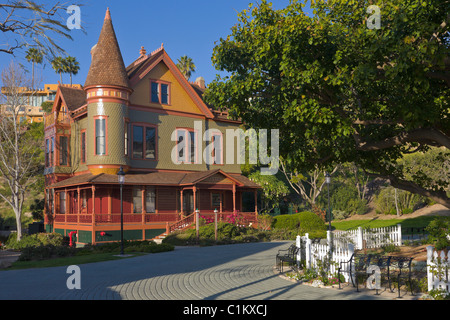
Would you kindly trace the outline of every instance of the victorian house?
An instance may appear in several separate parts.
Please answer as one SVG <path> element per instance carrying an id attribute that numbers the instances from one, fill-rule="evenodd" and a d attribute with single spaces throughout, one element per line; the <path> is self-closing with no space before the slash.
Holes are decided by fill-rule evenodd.
<path id="1" fill-rule="evenodd" d="M 57 90 L 52 112 L 45 119 L 45 176 L 46 190 L 45 227 L 48 232 L 56 232 L 66 235 L 76 233 L 78 244 L 99 243 L 119 240 L 121 213 L 123 211 L 124 238 L 128 240 L 149 240 L 171 231 L 193 225 L 197 209 L 201 216 L 212 216 L 216 210 L 221 220 L 231 214 L 238 214 L 245 223 L 256 222 L 257 213 L 256 197 L 259 186 L 242 175 L 239 164 L 226 162 L 227 129 L 237 130 L 242 123 L 227 119 L 226 112 L 216 111 L 205 103 L 202 98 L 205 87 L 204 79 L 199 78 L 193 83 L 187 81 L 162 46 L 149 54 L 141 47 L 138 58 L 126 67 L 116 38 L 109 10 L 107 10 L 98 42 L 91 49 L 92 60 L 84 86 L 77 88 L 60 85 Z M 125 173 L 125 180 L 122 186 L 122 203 L 118 173 L 121 168 Z M 250 199 L 250 209 L 242 200 L 244 196 Z"/>

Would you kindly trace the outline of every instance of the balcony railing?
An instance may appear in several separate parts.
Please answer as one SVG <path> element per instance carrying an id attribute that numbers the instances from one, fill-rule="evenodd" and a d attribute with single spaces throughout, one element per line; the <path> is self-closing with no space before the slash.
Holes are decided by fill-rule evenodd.
<path id="1" fill-rule="evenodd" d="M 49 126 L 53 124 L 68 124 L 70 123 L 70 119 L 67 113 L 61 112 L 58 113 L 55 112 L 45 115 L 45 125 L 46 127 Z"/>

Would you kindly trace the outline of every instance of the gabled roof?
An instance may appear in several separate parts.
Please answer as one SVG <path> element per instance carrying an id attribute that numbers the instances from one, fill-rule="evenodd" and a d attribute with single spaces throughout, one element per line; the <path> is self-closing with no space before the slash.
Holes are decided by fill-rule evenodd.
<path id="1" fill-rule="evenodd" d="M 67 107 L 68 111 L 73 111 L 77 109 L 86 104 L 86 94 L 83 88 L 67 86 L 59 84 L 52 111 L 54 112 L 58 106 L 60 101 Z"/>
<path id="2" fill-rule="evenodd" d="M 212 111 L 204 102 L 202 98 L 202 94 L 199 94 L 198 90 L 194 89 L 192 85 L 188 82 L 184 76 L 166 52 L 162 45 L 160 48 L 147 55 L 143 54 L 126 68 L 129 79 L 130 86 L 133 87 L 141 80 L 157 65 L 161 62 L 165 63 L 165 64 L 198 107 L 207 118 L 214 118 L 214 115 Z"/>
<path id="3" fill-rule="evenodd" d="M 85 87 L 96 85 L 111 85 L 125 87 L 129 88 L 128 77 L 114 30 L 109 9 L 108 7 L 105 17 L 102 29 L 97 44 L 91 49 L 92 61 L 85 83 Z"/>

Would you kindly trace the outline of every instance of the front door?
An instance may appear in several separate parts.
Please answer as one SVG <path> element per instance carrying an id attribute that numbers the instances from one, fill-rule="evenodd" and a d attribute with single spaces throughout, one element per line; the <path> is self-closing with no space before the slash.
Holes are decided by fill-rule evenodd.
<path id="1" fill-rule="evenodd" d="M 193 191 L 191 190 L 185 190 L 183 193 L 183 213 L 184 211 L 185 215 L 188 215 L 194 212 L 194 206 L 193 195 Z"/>

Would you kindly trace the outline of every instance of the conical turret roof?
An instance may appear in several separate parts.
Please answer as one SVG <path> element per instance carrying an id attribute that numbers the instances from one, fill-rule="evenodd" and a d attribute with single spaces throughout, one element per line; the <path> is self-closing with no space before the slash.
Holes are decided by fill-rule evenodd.
<path id="1" fill-rule="evenodd" d="M 97 43 L 91 50 L 92 62 L 86 79 L 85 86 L 86 87 L 94 85 L 112 85 L 116 86 L 129 87 L 128 78 L 126 70 L 118 43 L 113 26 L 109 9 L 108 7 L 105 17 L 102 29 Z"/>

